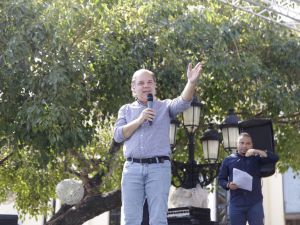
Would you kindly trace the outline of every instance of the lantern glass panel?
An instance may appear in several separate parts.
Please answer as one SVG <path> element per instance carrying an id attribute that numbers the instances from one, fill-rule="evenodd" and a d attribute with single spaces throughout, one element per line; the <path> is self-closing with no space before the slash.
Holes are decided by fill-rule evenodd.
<path id="1" fill-rule="evenodd" d="M 200 119 L 200 107 L 199 107 L 194 106 L 190 107 L 186 110 L 183 113 L 183 117 L 184 125 L 188 131 L 190 133 L 195 131 L 199 125 Z"/>
<path id="2" fill-rule="evenodd" d="M 170 145 L 173 145 L 173 147 L 176 143 L 176 136 L 177 128 L 176 124 L 171 123 L 170 126 L 169 135 Z"/>
<path id="3" fill-rule="evenodd" d="M 238 127 L 227 127 L 222 129 L 223 140 L 224 148 L 227 150 L 235 151 L 237 148 L 237 139 L 239 135 L 239 131 Z"/>
<path id="4" fill-rule="evenodd" d="M 215 163 L 217 161 L 219 152 L 219 141 L 217 140 L 206 140 L 202 142 L 203 148 L 204 159 L 211 163 Z"/>

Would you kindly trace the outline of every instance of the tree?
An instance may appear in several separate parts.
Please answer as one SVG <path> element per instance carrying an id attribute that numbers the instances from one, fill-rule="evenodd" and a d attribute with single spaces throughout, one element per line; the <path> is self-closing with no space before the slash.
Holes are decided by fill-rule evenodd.
<path id="1" fill-rule="evenodd" d="M 299 130 L 300 94 L 299 86 L 300 50 L 298 34 L 233 9 L 214 1 L 183 1 L 166 2 L 161 0 L 143 1 L 123 0 L 125 1 L 69 0 L 62 1 L 56 0 L 8 0 L 0 4 L 1 31 L 0 40 L 0 136 L 1 140 L 0 199 L 4 201 L 10 192 L 16 193 L 17 208 L 24 214 L 38 215 L 49 212 L 48 200 L 55 197 L 55 185 L 64 178 L 76 177 L 82 180 L 85 190 L 85 197 L 74 209 L 66 205 L 46 224 L 53 225 L 81 224 L 99 214 L 120 206 L 120 173 L 123 160 L 119 145 L 111 144 L 114 121 L 118 108 L 123 104 L 132 100 L 130 89 L 131 74 L 141 67 L 149 68 L 156 73 L 159 87 L 158 97 L 163 98 L 171 98 L 179 94 L 185 83 L 185 72 L 187 63 L 200 60 L 204 65 L 204 71 L 199 84 L 198 96 L 204 104 L 202 126 L 209 121 L 220 122 L 229 108 L 235 108 L 242 120 L 253 117 L 269 117 L 274 122 L 278 153 L 281 159 L 279 166 L 283 172 L 289 166 L 299 171 L 300 160 L 297 150 L 300 146 Z M 183 152 L 178 152 L 176 157 L 184 157 Z"/>

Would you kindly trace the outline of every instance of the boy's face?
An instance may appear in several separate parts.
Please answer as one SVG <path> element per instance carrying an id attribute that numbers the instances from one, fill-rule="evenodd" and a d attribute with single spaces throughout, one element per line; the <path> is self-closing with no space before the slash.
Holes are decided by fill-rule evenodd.
<path id="1" fill-rule="evenodd" d="M 249 150 L 247 149 L 252 149 L 253 147 L 252 139 L 250 137 L 242 136 L 238 138 L 238 153 L 242 155 L 246 155 L 244 154 Z"/>

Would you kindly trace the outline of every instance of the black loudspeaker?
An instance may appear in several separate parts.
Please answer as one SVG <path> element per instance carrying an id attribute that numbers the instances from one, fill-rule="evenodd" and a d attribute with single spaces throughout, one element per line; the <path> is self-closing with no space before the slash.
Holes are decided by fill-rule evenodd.
<path id="1" fill-rule="evenodd" d="M 12 215 L 4 214 L 0 214 L 0 225 L 18 225 L 18 215 Z"/>
<path id="2" fill-rule="evenodd" d="M 269 151 L 275 152 L 274 139 L 272 123 L 273 122 L 269 119 L 251 119 L 239 122 L 239 128 L 240 132 L 245 132 L 249 133 L 252 138 L 253 143 L 253 147 L 259 149 L 263 150 L 267 149 Z M 275 172 L 275 163 L 268 163 L 270 164 L 266 164 L 261 167 L 261 177 L 267 177 L 273 175 Z"/>

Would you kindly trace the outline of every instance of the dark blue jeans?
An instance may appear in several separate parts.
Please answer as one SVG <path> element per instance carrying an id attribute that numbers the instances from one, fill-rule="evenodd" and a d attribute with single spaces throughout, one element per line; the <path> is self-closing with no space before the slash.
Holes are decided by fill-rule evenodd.
<path id="1" fill-rule="evenodd" d="M 230 219 L 231 225 L 246 225 L 247 220 L 249 224 L 250 225 L 263 225 L 264 223 L 264 215 L 262 201 L 258 203 L 250 206 L 235 206 L 231 204 L 230 205 L 229 209 Z"/>

